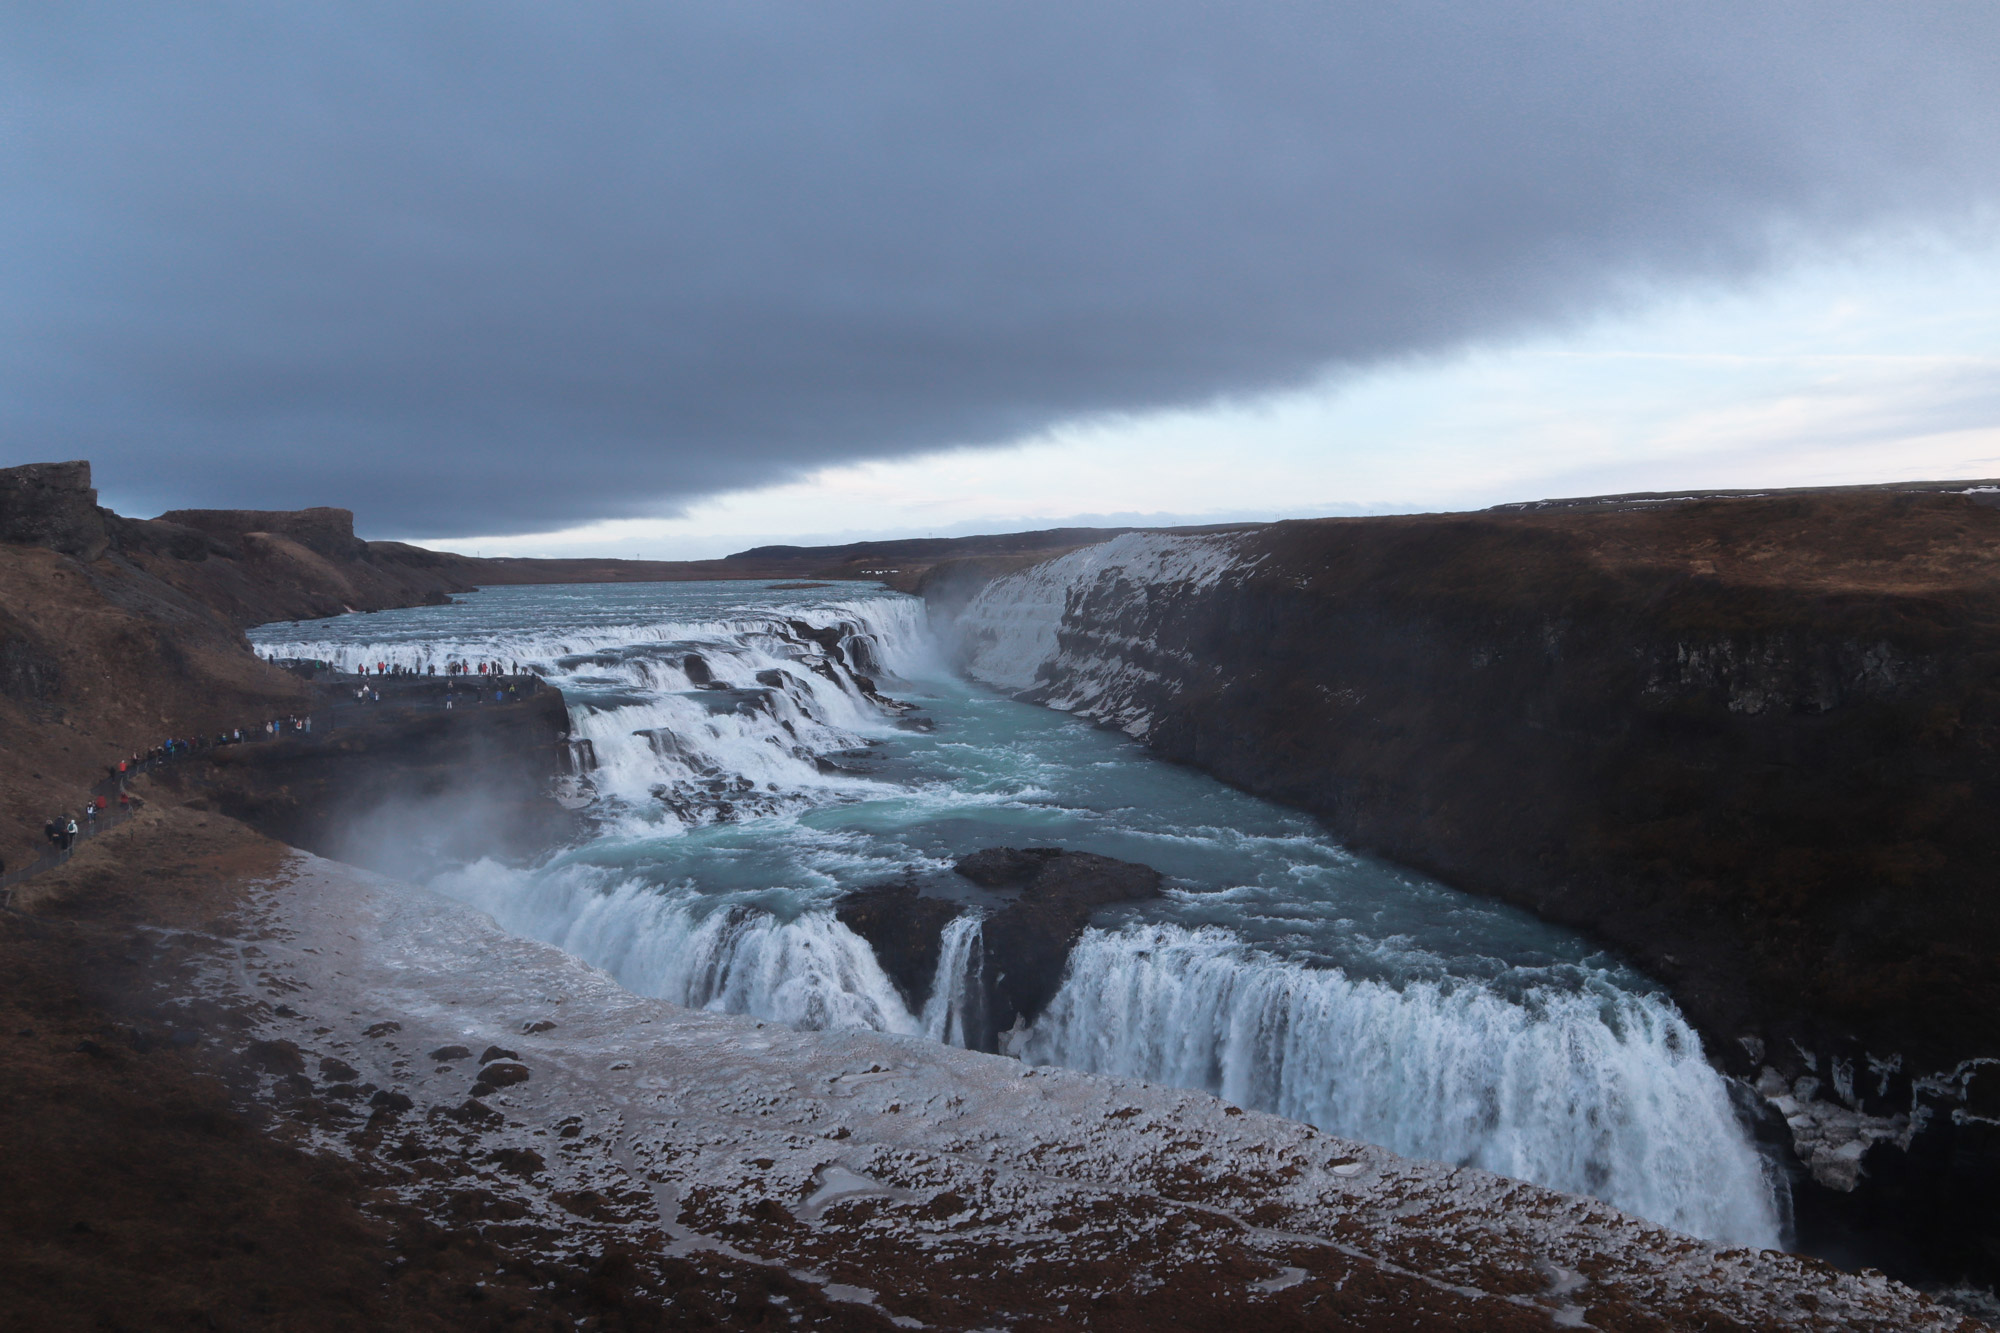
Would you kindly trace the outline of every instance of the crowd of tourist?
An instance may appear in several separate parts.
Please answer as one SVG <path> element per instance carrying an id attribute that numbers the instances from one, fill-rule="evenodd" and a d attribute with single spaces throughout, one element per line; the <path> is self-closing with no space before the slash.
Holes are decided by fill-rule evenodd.
<path id="1" fill-rule="evenodd" d="M 448 678 L 475 675 L 498 677 L 523 674 L 518 662 L 504 662 L 496 660 L 471 662 L 448 659 L 444 666 L 444 673 Z M 415 666 L 383 661 L 371 664 L 361 663 L 356 670 L 358 675 L 436 677 L 440 672 L 436 662 Z"/>
<path id="2" fill-rule="evenodd" d="M 42 830 L 51 850 L 39 862 L 8 877 L 4 861 L 0 861 L 0 880 L 17 878 L 59 861 L 81 840 L 100 828 L 118 822 L 139 801 L 125 790 L 126 779 L 190 755 L 256 740 L 313 733 L 313 716 L 293 714 L 209 735 L 167 738 L 145 751 L 137 752 L 107 767 L 106 777 L 93 786 L 93 794 L 80 811 L 52 814 Z M 450 685 L 475 687 L 463 692 L 475 702 L 503 702 L 522 693 L 522 681 L 510 678 L 527 677 L 527 694 L 541 683 L 531 672 L 523 672 L 518 662 L 488 661 L 448 661 L 442 671 Z M 421 668 L 384 662 L 362 665 L 355 674 L 364 677 L 435 677 L 440 673 L 436 663 Z M 381 689 L 364 683 L 354 689 L 358 702 L 381 703 Z M 447 688 L 442 706 L 448 710 L 455 706 L 455 692 Z M 298 661 L 299 665 L 331 670 L 331 663 Z M 275 655 L 265 660 L 284 665 Z"/>

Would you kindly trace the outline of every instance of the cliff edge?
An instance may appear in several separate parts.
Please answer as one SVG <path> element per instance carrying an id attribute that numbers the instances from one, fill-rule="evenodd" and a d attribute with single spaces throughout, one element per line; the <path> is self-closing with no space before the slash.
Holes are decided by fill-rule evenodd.
<path id="1" fill-rule="evenodd" d="M 1471 514 L 1307 521 L 1212 537 L 1127 536 L 989 583 L 957 619 L 968 669 L 996 686 L 1126 731 L 1161 755 L 1321 815 L 1345 841 L 1597 935 L 1663 980 L 1708 1037 L 1710 1056 L 1755 1089 L 1771 1134 L 1793 1146 L 1808 1181 L 1799 1225 L 1829 1253 L 1852 1243 L 1878 1256 L 1990 1272 L 2000 1254 L 2000 1119 L 2000 716 L 2000 515 L 1990 486 L 1576 504 Z"/>
<path id="2" fill-rule="evenodd" d="M 126 518 L 98 505 L 89 462 L 71 461 L 0 469 L 0 860 L 18 868 L 42 850 L 38 831 L 52 812 L 80 810 L 90 785 L 121 759 L 175 738 L 210 735 L 311 709 L 314 693 L 301 679 L 258 659 L 242 632 L 254 623 L 441 602 L 473 587 L 461 558 L 357 538 L 347 510 L 249 511 L 182 510 L 151 520 Z"/>

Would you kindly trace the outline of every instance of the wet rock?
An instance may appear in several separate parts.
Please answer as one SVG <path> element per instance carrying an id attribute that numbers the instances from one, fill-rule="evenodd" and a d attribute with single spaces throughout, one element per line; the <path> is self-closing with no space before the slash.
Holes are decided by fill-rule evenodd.
<path id="1" fill-rule="evenodd" d="M 497 1061 L 485 1066 L 480 1072 L 480 1081 L 495 1088 L 505 1087 L 528 1081 L 530 1077 L 530 1071 L 525 1065 L 511 1061 Z"/>
<path id="2" fill-rule="evenodd" d="M 797 620 L 790 620 L 787 625 L 800 639 L 817 644 L 833 661 L 845 661 L 840 647 L 844 632 L 840 627 L 818 628 Z"/>
<path id="3" fill-rule="evenodd" d="M 517 1052 L 491 1044 L 479 1057 L 481 1065 L 485 1065 L 497 1060 L 516 1060 L 520 1058 Z"/>
<path id="4" fill-rule="evenodd" d="M 995 848 L 972 853 L 955 863 L 957 874 L 984 889 L 1011 895 L 1013 900 L 987 916 L 982 927 L 983 950 L 979 968 L 983 993 L 970 1009 L 979 1016 L 968 1039 L 977 1049 L 998 1050 L 1001 1033 L 1035 1019 L 1060 987 L 1071 949 L 1094 915 L 1106 908 L 1158 896 L 1161 875 L 1150 867 L 1090 853 L 1050 848 Z M 864 889 L 848 896 L 835 910 L 841 920 L 870 943 L 881 965 L 914 1009 L 921 1008 L 933 984 L 944 926 L 967 909 L 963 903 L 923 893 L 914 879 Z"/>
<path id="5" fill-rule="evenodd" d="M 446 1045 L 429 1052 L 429 1057 L 434 1061 L 441 1063 L 470 1058 L 471 1052 L 467 1047 L 460 1045 Z"/>
<path id="6" fill-rule="evenodd" d="M 1071 949 L 1097 911 L 1158 896 L 1161 875 L 1150 867 L 1090 853 L 1047 848 L 1003 849 L 984 849 L 962 859 L 954 866 L 959 874 L 988 889 L 1019 888 L 1015 902 L 989 917 L 982 928 L 989 1034 L 983 1048 L 996 1049 L 999 1033 L 1036 1019 L 1060 987 Z"/>
<path id="7" fill-rule="evenodd" d="M 880 964 L 914 1013 L 922 1008 L 932 987 L 944 927 L 963 910 L 962 905 L 940 898 L 922 895 L 914 879 L 880 884 L 848 894 L 836 907 L 837 918 L 868 941 Z"/>
<path id="8" fill-rule="evenodd" d="M 378 1090 L 369 1099 L 369 1105 L 378 1109 L 393 1112 L 409 1111 L 413 1105 L 412 1099 L 405 1094 L 389 1090 Z"/>

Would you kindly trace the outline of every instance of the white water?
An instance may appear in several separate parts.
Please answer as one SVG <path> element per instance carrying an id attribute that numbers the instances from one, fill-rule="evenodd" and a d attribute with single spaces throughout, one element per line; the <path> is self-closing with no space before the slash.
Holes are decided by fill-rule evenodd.
<path id="1" fill-rule="evenodd" d="M 1025 1041 L 1023 1056 L 1033 1061 L 1209 1089 L 1233 1102 L 1321 1125 L 1414 1156 L 1467 1165 L 1601 1195 L 1634 1212 L 1718 1239 L 1765 1243 L 1772 1227 L 1761 1159 L 1744 1138 L 1722 1083 L 1701 1058 L 1698 1038 L 1666 998 L 1592 986 L 1574 990 L 1541 986 L 1514 1001 L 1483 985 L 1412 981 L 1399 988 L 1264 957 L 1224 930 L 1154 924 L 1087 933 L 1073 954 L 1070 978 Z"/>
<path id="2" fill-rule="evenodd" d="M 1671 1226 L 1730 1243 L 1776 1244 L 1773 1189 L 1696 1037 L 1659 990 L 1567 933 L 1340 850 L 1308 820 L 1150 758 L 1121 737 L 964 686 L 942 669 L 915 601 L 881 594 L 805 603 L 735 584 L 493 590 L 449 606 L 258 631 L 260 645 L 300 657 L 409 664 L 499 657 L 534 664 L 563 689 L 595 767 L 585 775 L 599 835 L 539 867 L 464 866 L 434 883 L 518 933 L 560 945 L 642 994 L 814 1028 L 868 1028 L 964 1043 L 981 955 L 976 911 L 946 927 L 935 982 L 913 1008 L 829 907 L 843 891 L 910 873 L 948 881 L 950 859 L 985 845 L 1057 845 L 1147 862 L 1170 877 L 1166 900 L 1103 917 L 1078 947 L 1066 985 L 1020 1046 L 1026 1058 L 1201 1088 L 1411 1154 L 1472 1164 L 1601 1198 Z M 981 674 L 1005 689 L 1033 684 L 1077 578 L 1110 570 L 1122 580 L 1160 553 L 1132 548 L 1030 575 L 1018 607 L 974 604 L 987 633 Z M 857 672 L 924 708 L 936 731 L 916 731 L 856 683 Z M 1190 579 L 1223 576 L 1229 542 L 1217 538 L 1171 568 Z M 837 660 L 789 626 L 791 619 L 842 630 Z M 686 667 L 692 652 L 723 689 L 703 688 Z"/>
<path id="3" fill-rule="evenodd" d="M 924 1034 L 932 1040 L 965 1047 L 973 1028 L 972 1006 L 979 991 L 983 965 L 981 915 L 974 912 L 963 914 L 947 924 L 942 933 L 939 959 L 929 998 L 925 1003 L 921 1024 Z"/>

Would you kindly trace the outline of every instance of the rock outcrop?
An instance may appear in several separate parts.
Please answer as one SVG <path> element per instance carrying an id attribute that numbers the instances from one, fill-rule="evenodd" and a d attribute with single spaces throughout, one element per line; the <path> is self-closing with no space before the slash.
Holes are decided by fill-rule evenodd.
<path id="1" fill-rule="evenodd" d="M 1784 1092 L 1756 1100 L 1801 1156 L 1800 1231 L 1870 1254 L 1902 1244 L 1943 1270 L 1995 1273 L 2000 1254 L 2000 1125 L 1970 1105 L 1987 1063 L 2000 1055 L 2000 823 L 1989 816 L 2000 800 L 2000 513 L 1964 485 L 1634 505 L 1277 524 L 1259 532 L 1201 537 L 1127 536 L 989 584 L 958 620 L 970 669 L 1000 687 L 1124 730 L 1161 755 L 1321 815 L 1350 843 L 1597 935 L 1667 982 L 1718 1060 L 1745 1082 Z"/>
<path id="2" fill-rule="evenodd" d="M 284 537 L 331 560 L 350 561 L 366 558 L 370 546 L 355 535 L 351 510 L 331 507 L 315 507 L 294 511 L 213 510 L 174 510 L 160 515 L 158 521 L 198 531 L 227 542 L 239 542 L 254 532 Z"/>
<path id="3" fill-rule="evenodd" d="M 1071 949 L 1097 912 L 1158 895 L 1162 876 L 1150 867 L 1090 853 L 1043 847 L 985 849 L 958 859 L 954 872 L 997 899 L 982 921 L 978 956 L 962 983 L 975 989 L 967 1003 L 966 1045 L 979 1050 L 998 1051 L 1007 1032 L 1026 1027 L 1044 1010 L 1062 984 Z M 944 926 L 969 909 L 962 900 L 923 894 L 916 880 L 908 879 L 861 890 L 846 897 L 836 910 L 840 919 L 868 942 L 914 1012 L 922 1009 L 933 988 Z"/>
<path id="4" fill-rule="evenodd" d="M 913 1012 L 920 1012 L 931 990 L 941 949 L 941 935 L 946 926 L 964 910 L 962 903 L 923 894 L 913 877 L 863 888 L 842 898 L 835 911 L 840 920 L 869 943 L 879 963 Z"/>
<path id="5" fill-rule="evenodd" d="M 110 546 L 110 537 L 92 485 L 90 463 L 78 461 L 24 465 L 0 470 L 0 543 L 42 546 L 85 560 L 96 560 Z"/>

